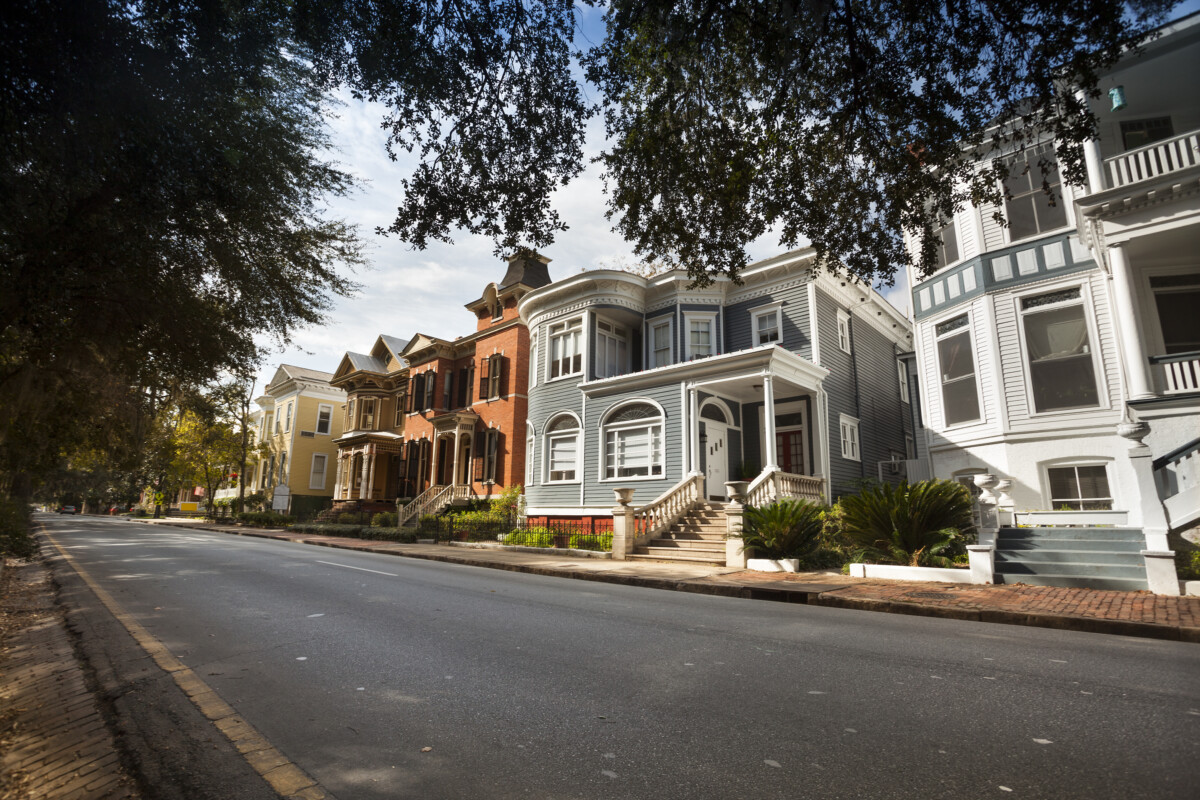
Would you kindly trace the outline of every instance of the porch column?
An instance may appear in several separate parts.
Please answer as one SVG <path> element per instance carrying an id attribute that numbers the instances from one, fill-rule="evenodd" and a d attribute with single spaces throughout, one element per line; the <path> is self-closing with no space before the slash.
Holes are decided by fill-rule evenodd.
<path id="1" fill-rule="evenodd" d="M 764 416 L 765 460 L 764 469 L 778 470 L 776 447 L 775 409 L 772 376 L 768 374 L 763 376 Z"/>
<path id="2" fill-rule="evenodd" d="M 376 445 L 370 445 L 369 452 L 369 460 L 370 466 L 368 474 L 369 478 L 367 489 L 368 495 L 368 499 L 374 500 L 374 479 L 376 471 Z"/>
<path id="3" fill-rule="evenodd" d="M 364 499 L 364 495 L 367 490 L 369 479 L 369 460 L 366 448 L 363 448 L 361 452 L 362 464 L 362 468 L 358 500 Z"/>
<path id="4" fill-rule="evenodd" d="M 334 500 L 338 500 L 342 499 L 342 482 L 344 463 L 344 453 L 339 450 L 338 454 L 336 476 L 335 481 Z"/>
<path id="5" fill-rule="evenodd" d="M 440 436 L 435 432 L 431 440 L 431 444 L 430 487 L 438 485 L 437 480 L 438 454 L 438 445 Z"/>
<path id="6" fill-rule="evenodd" d="M 459 485 L 459 473 L 460 439 L 461 427 L 456 424 L 454 431 L 454 452 L 452 464 L 452 468 L 451 485 Z"/>
<path id="7" fill-rule="evenodd" d="M 1098 140 L 1094 138 L 1083 143 L 1083 149 L 1088 177 L 1089 193 L 1094 194 L 1104 191 L 1107 187 L 1100 147 Z M 1087 108 L 1088 100 L 1085 93 L 1081 90 L 1075 93 L 1079 101 Z"/>
<path id="8" fill-rule="evenodd" d="M 1121 353 L 1124 360 L 1128 394 L 1127 399 L 1142 399 L 1155 397 L 1150 376 L 1146 350 L 1138 323 L 1138 317 L 1135 307 L 1137 292 L 1123 244 L 1109 245 L 1109 260 Z"/>
<path id="9" fill-rule="evenodd" d="M 690 474 L 697 475 L 701 473 L 699 425 L 698 400 L 698 390 L 691 385 L 688 389 L 689 413 L 689 446 L 691 457 Z"/>

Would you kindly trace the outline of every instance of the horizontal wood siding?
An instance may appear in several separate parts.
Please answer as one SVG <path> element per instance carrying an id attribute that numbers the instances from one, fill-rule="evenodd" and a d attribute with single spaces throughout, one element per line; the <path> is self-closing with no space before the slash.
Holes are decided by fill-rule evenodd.
<path id="1" fill-rule="evenodd" d="M 975 221 L 977 217 L 977 210 L 972 206 L 966 206 L 956 217 L 956 225 L 959 243 L 959 256 L 963 259 L 972 258 L 980 253 L 980 244 L 978 239 Z"/>
<path id="2" fill-rule="evenodd" d="M 997 209 L 994 205 L 984 205 L 980 210 L 981 222 L 984 240 L 984 250 L 988 251 L 1002 248 L 1007 244 L 1003 226 L 993 217 Z"/>
<path id="3" fill-rule="evenodd" d="M 862 463 L 841 457 L 840 414 L 859 417 L 861 413 L 857 400 L 854 370 L 851 355 L 844 352 L 838 344 L 837 313 L 839 306 L 835 300 L 818 288 L 816 295 L 819 337 L 823 344 L 821 351 L 822 365 L 831 371 L 824 384 L 828 397 L 827 433 L 830 453 L 830 477 L 832 500 L 843 494 L 855 493 L 858 483 L 866 474 Z M 851 332 L 852 350 L 860 327 L 866 326 L 851 313 Z"/>
<path id="4" fill-rule="evenodd" d="M 727 305 L 725 312 L 727 353 L 753 347 L 753 328 L 750 310 L 782 300 L 782 333 L 780 345 L 808 360 L 812 361 L 812 345 L 809 335 L 810 331 L 807 282 L 774 290 L 767 296 L 759 296 Z"/>
<path id="5" fill-rule="evenodd" d="M 860 450 L 866 477 L 878 477 L 878 461 L 890 460 L 893 453 L 905 455 L 905 434 L 912 432 L 911 417 L 908 406 L 901 401 L 895 345 L 879 331 L 859 318 L 852 318 L 852 329 L 857 366 L 860 397 Z"/>
<path id="6" fill-rule="evenodd" d="M 600 398 L 590 398 L 587 405 L 587 417 L 584 422 L 585 440 L 584 479 L 587 483 L 585 497 L 585 505 L 611 507 L 614 503 L 613 488 L 630 487 L 635 489 L 633 504 L 640 505 L 650 502 L 681 480 L 684 470 L 684 434 L 680 409 L 680 383 L 673 382 L 659 386 Z M 665 454 L 664 477 L 658 480 L 629 480 L 601 481 L 603 448 L 600 425 L 609 409 L 633 400 L 655 400 L 664 410 L 663 430 Z"/>
<path id="7" fill-rule="evenodd" d="M 545 364 L 549 357 L 548 340 L 548 324 L 541 324 L 537 330 L 539 363 L 538 383 L 530 392 L 527 421 L 534 427 L 535 437 L 533 452 L 525 455 L 534 460 L 534 480 L 526 486 L 527 504 L 538 506 L 579 505 L 580 489 L 579 483 L 542 485 L 545 460 L 544 447 L 544 435 L 547 422 L 561 411 L 570 411 L 581 417 L 582 395 L 577 386 L 583 378 L 579 376 L 548 383 L 545 379 L 546 373 Z"/>

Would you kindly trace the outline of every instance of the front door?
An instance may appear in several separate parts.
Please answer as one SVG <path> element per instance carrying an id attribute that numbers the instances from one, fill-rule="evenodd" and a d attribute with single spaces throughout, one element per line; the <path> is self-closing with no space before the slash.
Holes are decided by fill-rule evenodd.
<path id="1" fill-rule="evenodd" d="M 776 449 L 779 465 L 783 472 L 798 474 L 806 474 L 804 456 L 804 429 L 777 431 L 776 438 Z"/>
<path id="2" fill-rule="evenodd" d="M 725 500 L 725 483 L 728 479 L 728 430 L 726 426 L 710 420 L 705 420 L 706 440 L 704 444 L 705 456 L 706 492 L 710 499 Z"/>

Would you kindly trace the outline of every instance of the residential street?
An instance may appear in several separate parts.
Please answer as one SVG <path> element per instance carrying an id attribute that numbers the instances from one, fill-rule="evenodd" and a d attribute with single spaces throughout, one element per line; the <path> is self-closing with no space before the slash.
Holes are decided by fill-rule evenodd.
<path id="1" fill-rule="evenodd" d="M 336 798 L 983 798 L 1192 798 L 1200 781 L 1200 649 L 1190 644 L 723 598 L 560 579 L 137 524 L 122 519 L 43 517 L 55 542 L 130 615 L 294 763 Z M 80 627 L 85 651 L 105 652 L 106 668 L 118 672 L 134 663 L 96 617 Z M 173 727 L 136 723 L 139 731 L 200 741 L 220 735 L 172 707 Z M 178 743 L 194 764 L 203 761 L 208 748 Z M 231 775 L 225 766 L 212 766 L 212 775 Z"/>

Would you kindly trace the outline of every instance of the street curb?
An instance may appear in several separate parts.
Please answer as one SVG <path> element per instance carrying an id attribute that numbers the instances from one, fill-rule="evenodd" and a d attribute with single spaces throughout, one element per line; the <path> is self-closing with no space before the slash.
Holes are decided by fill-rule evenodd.
<path id="1" fill-rule="evenodd" d="M 464 556 L 405 552 L 382 548 L 364 547 L 344 547 L 332 542 L 280 537 L 272 534 L 284 532 L 280 529 L 232 530 L 225 528 L 203 528 L 207 532 L 245 536 L 437 562 L 562 578 L 741 599 L 792 603 L 826 607 L 974 622 L 1024 626 L 1200 644 L 1200 628 L 1162 625 L 1151 623 L 992 609 L 970 609 L 841 596 L 837 594 L 840 589 L 824 592 L 773 586 L 716 583 L 597 572 L 568 570 L 525 564 L 505 564 L 481 562 Z M 173 527 L 197 530 L 196 526 L 165 522 Z"/>

